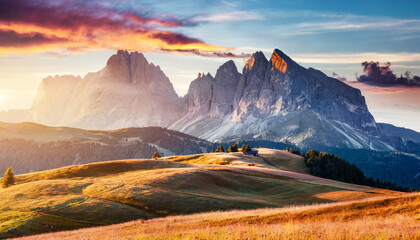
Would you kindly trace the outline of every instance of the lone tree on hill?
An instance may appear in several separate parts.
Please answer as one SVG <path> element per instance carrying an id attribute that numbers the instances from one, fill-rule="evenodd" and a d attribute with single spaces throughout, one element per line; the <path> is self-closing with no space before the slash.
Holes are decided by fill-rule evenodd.
<path id="1" fill-rule="evenodd" d="M 156 152 L 152 155 L 152 159 L 156 159 L 161 158 L 160 154 L 157 152 Z"/>
<path id="2" fill-rule="evenodd" d="M 6 171 L 4 175 L 3 180 L 2 187 L 5 188 L 6 188 L 10 186 L 15 184 L 15 180 L 14 175 L 12 168 L 13 167 L 9 167 Z"/>

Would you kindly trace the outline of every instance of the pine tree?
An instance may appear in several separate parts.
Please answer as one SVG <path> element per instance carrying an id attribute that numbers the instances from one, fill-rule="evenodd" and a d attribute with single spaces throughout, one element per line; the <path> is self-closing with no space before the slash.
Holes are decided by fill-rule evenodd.
<path id="1" fill-rule="evenodd" d="M 15 184 L 15 180 L 14 175 L 12 168 L 13 167 L 9 167 L 6 171 L 4 175 L 3 180 L 2 187 L 5 188 L 6 188 L 10 186 Z"/>
<path id="2" fill-rule="evenodd" d="M 225 152 L 224 146 L 222 145 L 221 144 L 218 148 L 218 152 Z"/>
<path id="3" fill-rule="evenodd" d="M 238 145 L 236 142 L 232 147 L 233 152 L 238 152 Z"/>
<path id="4" fill-rule="evenodd" d="M 152 155 L 152 159 L 156 159 L 161 157 L 159 153 L 157 152 L 156 152 Z"/>
<path id="5" fill-rule="evenodd" d="M 232 146 L 233 145 L 229 146 L 228 151 L 229 153 L 233 152 Z"/>

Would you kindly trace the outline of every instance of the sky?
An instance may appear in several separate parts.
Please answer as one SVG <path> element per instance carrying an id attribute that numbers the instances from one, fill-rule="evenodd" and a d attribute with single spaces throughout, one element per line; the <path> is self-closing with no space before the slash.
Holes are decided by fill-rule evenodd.
<path id="1" fill-rule="evenodd" d="M 221 64 L 232 58 L 241 72 L 247 58 L 255 51 L 263 51 L 268 59 L 274 49 L 278 48 L 304 67 L 313 67 L 354 87 L 361 89 L 370 110 L 377 122 L 384 122 L 420 131 L 420 80 L 415 77 L 420 75 L 420 1 L 374 1 L 370 0 L 350 1 L 320 0 L 269 1 L 257 0 L 238 1 L 220 0 L 139 1 L 127 0 L 114 1 L 50 0 L 0 0 L 0 110 L 25 109 L 30 107 L 42 79 L 50 75 L 70 74 L 83 76 L 89 72 L 95 72 L 104 67 L 108 58 L 119 49 L 143 52 L 148 60 L 159 66 L 170 79 L 179 95 L 185 95 L 189 85 L 199 72 L 209 72 L 213 75 Z M 408 71 L 410 75 L 400 76 Z"/>

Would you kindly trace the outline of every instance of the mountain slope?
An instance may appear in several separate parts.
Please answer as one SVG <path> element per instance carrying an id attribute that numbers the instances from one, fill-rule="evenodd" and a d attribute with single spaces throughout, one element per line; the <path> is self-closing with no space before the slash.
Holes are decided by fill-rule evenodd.
<path id="1" fill-rule="evenodd" d="M 168 156 L 178 154 L 186 154 L 208 152 L 213 144 L 207 141 L 182 133 L 158 127 L 136 128 L 119 129 L 110 131 L 88 130 L 64 127 L 52 127 L 31 123 L 6 123 L 0 122 L 0 172 L 4 172 L 11 165 L 14 169 L 15 173 L 24 173 L 55 168 L 77 164 L 82 164 L 110 160 L 133 158 L 150 158 L 154 152 L 158 151 L 163 156 Z"/>
<path id="2" fill-rule="evenodd" d="M 241 154 L 210 154 L 173 157 L 159 160 L 123 160 L 74 166 L 16 176 L 17 185 L 4 189 L 0 189 L 0 222 L 0 237 L 8 237 L 102 225 L 127 221 L 140 218 L 145 219 L 170 215 L 192 213 L 216 210 L 247 209 L 339 201 L 350 198 L 357 199 L 381 195 L 385 196 L 400 195 L 401 193 L 344 183 L 284 170 L 291 169 L 303 170 L 301 157 L 285 152 L 266 149 L 261 149 L 262 156 L 258 157 L 245 156 Z M 195 160 L 195 164 L 187 163 Z"/>

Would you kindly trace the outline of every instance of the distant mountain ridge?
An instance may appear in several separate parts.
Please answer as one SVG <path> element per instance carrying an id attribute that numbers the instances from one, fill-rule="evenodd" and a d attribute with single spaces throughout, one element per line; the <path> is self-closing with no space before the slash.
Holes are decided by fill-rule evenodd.
<path id="1" fill-rule="evenodd" d="M 75 128 L 63 127 L 50 127 L 38 124 L 30 123 L 8 123 L 0 122 L 0 172 L 4 172 L 9 166 L 13 166 L 15 173 L 26 173 L 77 164 L 81 164 L 113 160 L 139 158 L 144 158 L 149 159 L 155 151 L 159 152 L 161 156 L 166 156 L 190 154 L 204 153 L 208 152 L 212 149 L 214 144 L 187 134 L 159 127 L 129 128 L 108 131 L 100 130 L 87 130 Z"/>
<path id="2" fill-rule="evenodd" d="M 115 129 L 127 127 L 166 126 L 178 118 L 182 110 L 180 101 L 169 80 L 159 67 L 147 61 L 143 54 L 137 52 L 129 53 L 125 51 L 119 50 L 116 55 L 111 56 L 104 68 L 97 73 L 88 73 L 83 79 L 72 75 L 49 77 L 43 80 L 39 88 L 30 112 L 30 121 L 53 126 L 68 126 L 89 129 Z"/>
<path id="3" fill-rule="evenodd" d="M 166 127 L 211 141 L 264 140 L 291 143 L 300 147 L 326 147 L 383 150 L 397 150 L 406 146 L 388 135 L 389 130 L 379 127 L 370 113 L 360 90 L 354 88 L 313 68 L 306 69 L 295 62 L 280 50 L 275 49 L 269 60 L 260 52 L 255 52 L 245 65 L 241 74 L 237 69 L 233 61 L 228 61 L 219 67 L 214 77 L 209 74 L 201 75 L 191 83 L 187 95 L 183 97 L 178 96 L 169 80 L 159 67 L 147 61 L 143 54 L 136 52 L 119 51 L 109 59 L 106 66 L 98 72 L 87 74 L 84 78 L 72 76 L 62 76 L 48 77 L 42 81 L 32 106 L 24 120 L 31 121 L 52 126 L 68 126 L 89 129 L 115 129 L 127 127 L 138 127 L 155 126 Z M 12 112 L 0 114 L 0 119 L 10 119 L 15 113 L 25 117 L 25 112 Z"/>

